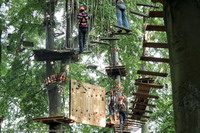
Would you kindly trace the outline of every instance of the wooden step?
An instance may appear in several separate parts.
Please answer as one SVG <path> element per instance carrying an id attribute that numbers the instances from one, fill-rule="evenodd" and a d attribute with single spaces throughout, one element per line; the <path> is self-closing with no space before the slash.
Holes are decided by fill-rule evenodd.
<path id="1" fill-rule="evenodd" d="M 166 73 L 155 72 L 149 71 L 139 70 L 138 69 L 137 74 L 147 75 L 158 76 L 163 77 L 167 77 L 168 74 Z"/>
<path id="2" fill-rule="evenodd" d="M 169 63 L 169 59 L 167 58 L 162 58 L 148 57 L 142 56 L 140 59 L 140 60 L 145 61 L 159 62 Z"/>
<path id="3" fill-rule="evenodd" d="M 160 96 L 151 95 L 143 93 L 137 93 L 139 92 L 135 93 L 135 92 L 132 94 L 139 97 L 152 98 L 158 99 L 159 97 Z"/>
<path id="4" fill-rule="evenodd" d="M 121 29 L 124 30 L 131 32 L 129 31 L 133 31 L 132 30 L 127 28 L 116 25 L 113 26 Z"/>
<path id="5" fill-rule="evenodd" d="M 151 2 L 155 3 L 159 3 L 164 4 L 164 0 L 151 0 Z"/>
<path id="6" fill-rule="evenodd" d="M 134 11 L 130 11 L 130 13 L 143 17 L 150 17 L 148 15 L 142 14 Z"/>
<path id="7" fill-rule="evenodd" d="M 159 18 L 163 18 L 164 16 L 164 12 L 162 11 L 150 11 L 149 14 L 150 19 L 151 18 L 155 18 L 155 17 Z"/>
<path id="8" fill-rule="evenodd" d="M 167 43 L 158 43 L 148 42 L 144 42 L 143 45 L 143 47 L 147 47 L 156 48 L 169 48 L 169 47 Z"/>
<path id="9" fill-rule="evenodd" d="M 143 3 L 137 3 L 137 6 L 142 6 L 154 8 L 159 8 L 159 6 L 151 5 Z"/>
<path id="10" fill-rule="evenodd" d="M 109 43 L 108 42 L 96 41 L 90 41 L 90 43 L 98 44 L 102 44 L 109 45 Z"/>
<path id="11" fill-rule="evenodd" d="M 138 112 L 149 113 L 154 113 L 151 111 L 147 110 L 135 109 L 131 107 L 132 108 L 128 108 L 130 109 L 134 112 Z"/>
<path id="12" fill-rule="evenodd" d="M 131 103 L 141 105 L 153 107 L 156 107 L 156 105 L 152 104 L 150 104 L 146 103 L 148 104 L 139 102 L 131 101 Z"/>
<path id="13" fill-rule="evenodd" d="M 136 117 L 149 118 L 151 118 L 149 116 L 141 115 L 134 114 L 130 113 L 127 114 L 132 115 L 132 118 Z"/>
<path id="14" fill-rule="evenodd" d="M 141 85 L 150 87 L 155 88 L 163 88 L 165 86 L 162 85 L 150 83 L 147 83 L 135 82 L 135 85 Z"/>
<path id="15" fill-rule="evenodd" d="M 165 26 L 157 25 L 147 25 L 146 30 L 147 31 L 166 31 L 166 27 Z"/>
<path id="16" fill-rule="evenodd" d="M 106 40 L 110 41 L 117 40 L 121 40 L 117 38 L 113 38 L 109 37 L 111 38 L 108 37 L 106 38 L 102 38 L 99 40 Z"/>
<path id="17" fill-rule="evenodd" d="M 111 35 L 132 35 L 132 33 L 128 33 L 122 32 L 120 33 L 116 32 L 112 32 Z"/>
<path id="18" fill-rule="evenodd" d="M 135 118 L 129 117 L 127 117 L 127 119 L 136 120 L 140 122 L 147 122 L 147 120 L 140 120 L 142 119 L 139 120 Z"/>
<path id="19" fill-rule="evenodd" d="M 148 83 L 146 82 L 150 83 L 153 83 L 155 80 L 152 78 L 141 78 L 134 80 L 137 82 L 141 82 Z"/>

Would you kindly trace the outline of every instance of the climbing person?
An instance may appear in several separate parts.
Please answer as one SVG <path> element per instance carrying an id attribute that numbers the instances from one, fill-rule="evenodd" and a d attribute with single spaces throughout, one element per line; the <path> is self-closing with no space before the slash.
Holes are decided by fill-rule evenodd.
<path id="1" fill-rule="evenodd" d="M 84 7 L 81 7 L 79 8 L 80 12 L 78 14 L 77 19 L 78 17 L 79 27 L 79 53 L 82 53 L 84 49 L 85 45 L 86 38 L 86 34 L 88 29 L 88 25 L 87 20 L 88 22 L 89 17 L 87 13 L 88 12 L 86 12 Z"/>
<path id="2" fill-rule="evenodd" d="M 115 123 L 116 119 L 117 121 L 116 108 L 116 103 L 117 103 L 115 94 L 113 93 L 115 93 L 112 89 L 110 92 L 110 96 L 108 101 L 108 105 L 109 109 L 110 119 L 111 123 Z M 114 121 L 113 119 L 114 116 Z"/>
<path id="3" fill-rule="evenodd" d="M 126 117 L 126 105 L 127 99 L 122 93 L 122 96 L 120 96 L 116 99 L 118 99 L 117 109 L 118 108 L 120 123 L 120 129 L 122 132 L 123 127 Z"/>
<path id="4" fill-rule="evenodd" d="M 122 24 L 126 29 L 129 29 L 129 25 L 126 15 L 126 9 L 125 0 L 114 0 L 113 3 L 114 6 L 115 4 L 116 8 L 116 13 L 118 24 L 118 26 L 122 27 Z M 118 32 L 122 32 L 122 29 L 118 29 L 117 33 Z M 128 30 L 126 31 L 129 32 Z"/>

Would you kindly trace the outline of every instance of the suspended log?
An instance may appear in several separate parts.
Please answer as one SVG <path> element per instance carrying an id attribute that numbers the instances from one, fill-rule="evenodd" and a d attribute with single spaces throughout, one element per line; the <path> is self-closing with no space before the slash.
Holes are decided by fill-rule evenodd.
<path id="1" fill-rule="evenodd" d="M 127 28 L 116 25 L 113 26 L 121 29 L 124 30 L 125 30 L 129 32 L 133 30 Z"/>
<path id="2" fill-rule="evenodd" d="M 147 83 L 153 83 L 154 81 L 154 79 L 152 78 L 141 78 L 134 80 L 137 82 L 141 82 L 144 83 L 142 82 Z"/>
<path id="3" fill-rule="evenodd" d="M 116 32 L 112 32 L 111 35 L 132 35 L 132 33 L 126 33 L 122 32 L 120 33 Z"/>
<path id="4" fill-rule="evenodd" d="M 130 13 L 143 17 L 147 17 L 148 18 L 150 16 L 143 14 L 133 11 L 130 11 Z"/>
<path id="5" fill-rule="evenodd" d="M 149 14 L 150 19 L 151 18 L 155 18 L 155 17 L 159 18 L 163 18 L 164 16 L 164 11 L 150 11 Z"/>
<path id="6" fill-rule="evenodd" d="M 164 0 L 151 0 L 151 2 L 155 3 L 159 3 L 164 4 Z"/>
<path id="7" fill-rule="evenodd" d="M 151 95 L 143 93 L 133 93 L 133 95 L 141 97 L 152 98 L 158 99 L 159 97 L 160 96 Z"/>
<path id="8" fill-rule="evenodd" d="M 131 107 L 129 108 L 134 112 L 139 112 L 150 113 L 154 113 L 151 111 L 147 110 L 135 109 Z"/>
<path id="9" fill-rule="evenodd" d="M 117 38 L 102 38 L 99 40 L 106 40 L 110 41 L 117 40 L 121 40 Z"/>
<path id="10" fill-rule="evenodd" d="M 144 86 L 146 86 L 154 88 L 163 88 L 165 86 L 162 85 L 150 83 L 147 83 L 135 82 L 135 85 Z"/>
<path id="11" fill-rule="evenodd" d="M 144 42 L 143 45 L 143 47 L 147 47 L 158 48 L 169 48 L 168 44 L 166 43 L 156 43 Z"/>
<path id="12" fill-rule="evenodd" d="M 165 26 L 155 25 L 147 25 L 146 30 L 147 31 L 166 31 L 166 27 Z"/>
<path id="13" fill-rule="evenodd" d="M 158 76 L 163 77 L 167 77 L 168 74 L 166 73 L 155 72 L 149 71 L 139 70 L 138 69 L 137 74 L 147 75 Z"/>
<path id="14" fill-rule="evenodd" d="M 159 8 L 159 6 L 151 5 L 143 3 L 137 3 L 137 6 L 142 6 L 154 8 Z"/>
<path id="15" fill-rule="evenodd" d="M 152 57 L 148 57 L 142 56 L 140 59 L 140 60 L 145 61 L 159 62 L 169 63 L 169 59 L 167 58 L 160 58 Z"/>
<path id="16" fill-rule="evenodd" d="M 90 41 L 90 43 L 98 44 L 102 44 L 109 45 L 109 43 L 108 42 L 96 41 Z"/>
<path id="17" fill-rule="evenodd" d="M 139 118 L 137 117 L 144 118 L 150 118 L 150 116 L 140 115 L 129 113 L 127 114 L 132 115 L 132 118 L 136 117 Z"/>
<path id="18" fill-rule="evenodd" d="M 32 42 L 26 41 L 24 41 L 22 42 L 23 46 L 30 47 L 34 47 L 34 43 Z"/>
<path id="19" fill-rule="evenodd" d="M 152 104 L 151 104 L 140 102 L 131 101 L 131 103 L 141 105 L 145 106 L 156 107 L 156 105 Z"/>

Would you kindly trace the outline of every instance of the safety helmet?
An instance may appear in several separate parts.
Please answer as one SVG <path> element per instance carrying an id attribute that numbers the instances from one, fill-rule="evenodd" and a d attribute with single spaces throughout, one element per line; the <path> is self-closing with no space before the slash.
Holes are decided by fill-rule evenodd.
<path id="1" fill-rule="evenodd" d="M 85 10 L 84 7 L 80 7 L 79 10 Z"/>

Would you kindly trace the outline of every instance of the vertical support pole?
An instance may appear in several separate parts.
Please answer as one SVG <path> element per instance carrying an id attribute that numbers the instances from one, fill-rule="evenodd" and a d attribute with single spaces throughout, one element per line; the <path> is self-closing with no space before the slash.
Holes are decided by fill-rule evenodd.
<path id="1" fill-rule="evenodd" d="M 0 116 L 0 133 L 1 133 L 1 128 L 3 120 L 3 116 Z"/>

